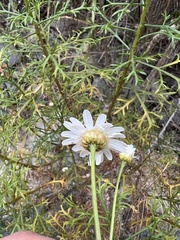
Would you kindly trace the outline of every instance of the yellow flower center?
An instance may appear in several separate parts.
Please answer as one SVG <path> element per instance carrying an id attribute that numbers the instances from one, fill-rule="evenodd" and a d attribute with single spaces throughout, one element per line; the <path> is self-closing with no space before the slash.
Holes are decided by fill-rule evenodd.
<path id="1" fill-rule="evenodd" d="M 95 144 L 96 146 L 96 150 L 99 151 L 101 150 L 106 146 L 107 140 L 106 136 L 100 131 L 97 129 L 91 129 L 93 130 L 88 130 L 83 134 L 82 134 L 81 138 L 82 136 L 82 145 L 85 149 L 89 150 L 91 144 Z"/>

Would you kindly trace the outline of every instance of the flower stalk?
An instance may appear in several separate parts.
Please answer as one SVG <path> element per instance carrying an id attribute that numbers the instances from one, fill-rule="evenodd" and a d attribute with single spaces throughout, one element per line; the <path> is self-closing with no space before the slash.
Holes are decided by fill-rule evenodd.
<path id="1" fill-rule="evenodd" d="M 96 146 L 95 144 L 91 144 L 90 146 L 91 160 L 91 180 L 92 196 L 92 201 L 94 216 L 95 228 L 96 236 L 96 240 L 101 240 L 101 234 L 99 218 L 98 209 L 97 201 L 96 188 L 96 183 L 95 166 L 95 158 Z"/>
<path id="2" fill-rule="evenodd" d="M 124 167 L 125 167 L 126 163 L 125 161 L 122 161 L 118 176 L 116 185 L 115 190 L 113 203 L 112 210 L 111 220 L 110 231 L 110 235 L 109 240 L 113 240 L 114 228 L 116 213 L 116 209 L 118 194 L 119 187 L 120 181 Z"/>

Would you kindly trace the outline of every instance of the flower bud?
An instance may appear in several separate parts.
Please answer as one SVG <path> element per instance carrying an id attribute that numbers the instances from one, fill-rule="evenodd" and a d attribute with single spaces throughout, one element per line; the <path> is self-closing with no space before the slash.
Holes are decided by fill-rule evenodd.
<path id="1" fill-rule="evenodd" d="M 132 146 L 134 145 L 127 145 L 126 150 L 125 148 L 125 152 L 123 152 L 119 153 L 119 156 L 121 161 L 126 161 L 124 162 L 130 163 L 134 157 L 135 150 L 137 150 Z"/>

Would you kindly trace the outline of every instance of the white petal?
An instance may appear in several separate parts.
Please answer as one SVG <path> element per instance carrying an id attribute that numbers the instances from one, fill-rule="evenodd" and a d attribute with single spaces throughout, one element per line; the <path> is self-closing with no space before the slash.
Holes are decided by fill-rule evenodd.
<path id="1" fill-rule="evenodd" d="M 112 160 L 112 155 L 111 151 L 107 148 L 108 149 L 103 149 L 103 153 L 104 153 L 108 160 Z"/>
<path id="2" fill-rule="evenodd" d="M 102 124 L 104 124 L 106 120 L 107 116 L 105 114 L 101 114 L 97 119 L 95 125 L 96 126 L 102 126 Z"/>
<path id="3" fill-rule="evenodd" d="M 76 144 L 77 140 L 73 139 L 65 139 L 67 140 L 63 140 L 62 143 L 63 146 L 74 144 Z"/>
<path id="4" fill-rule="evenodd" d="M 79 152 L 83 150 L 82 146 L 81 146 L 78 144 L 77 144 L 73 146 L 72 149 L 74 152 Z"/>
<path id="5" fill-rule="evenodd" d="M 103 156 L 103 152 L 101 150 L 100 152 L 96 152 L 95 155 L 96 166 L 97 165 L 98 165 L 103 162 L 103 158 L 104 160 Z"/>
<path id="6" fill-rule="evenodd" d="M 74 132 L 73 133 L 78 135 L 79 136 L 86 130 L 82 124 L 82 126 L 78 125 L 74 125 L 70 127 L 70 131 Z"/>
<path id="7" fill-rule="evenodd" d="M 104 125 L 103 123 L 101 127 L 104 129 L 108 129 L 113 127 L 114 126 L 110 123 L 104 123 Z"/>
<path id="8" fill-rule="evenodd" d="M 115 133 L 111 134 L 108 134 L 107 137 L 110 138 L 125 138 L 127 137 L 123 134 L 119 133 Z M 107 133 L 105 132 L 104 132 L 105 134 Z"/>
<path id="9" fill-rule="evenodd" d="M 109 139 L 109 141 L 108 145 L 110 149 L 115 151 L 118 152 L 125 152 L 126 150 L 127 144 L 118 140 L 114 139 Z"/>
<path id="10" fill-rule="evenodd" d="M 70 128 L 73 124 L 67 121 L 64 121 L 63 125 L 68 129 L 70 130 Z"/>
<path id="11" fill-rule="evenodd" d="M 125 130 L 123 129 L 125 128 L 119 127 L 113 127 L 111 128 L 106 130 L 106 134 L 108 135 L 109 133 L 110 135 L 114 133 L 119 133 Z"/>
<path id="12" fill-rule="evenodd" d="M 62 137 L 73 138 L 77 139 L 78 135 L 73 133 L 72 131 L 63 131 L 61 134 Z"/>
<path id="13" fill-rule="evenodd" d="M 83 126 L 83 124 L 77 119 L 73 117 L 71 117 L 70 120 L 73 124 Z"/>
<path id="14" fill-rule="evenodd" d="M 88 110 L 84 110 L 83 115 L 84 124 L 87 129 L 92 129 L 93 127 L 93 120 L 91 114 Z"/>
<path id="15" fill-rule="evenodd" d="M 134 156 L 134 155 L 136 148 L 133 148 L 135 147 L 131 144 L 129 145 L 127 145 L 126 149 L 126 153 L 130 154 L 133 158 Z"/>
<path id="16" fill-rule="evenodd" d="M 80 153 L 80 157 L 82 157 L 82 158 L 90 154 L 90 152 L 89 151 L 84 149 L 84 151 L 83 149 Z"/>
<path id="17" fill-rule="evenodd" d="M 117 138 L 126 138 L 126 136 L 124 134 L 120 133 L 114 133 L 113 136 Z"/>

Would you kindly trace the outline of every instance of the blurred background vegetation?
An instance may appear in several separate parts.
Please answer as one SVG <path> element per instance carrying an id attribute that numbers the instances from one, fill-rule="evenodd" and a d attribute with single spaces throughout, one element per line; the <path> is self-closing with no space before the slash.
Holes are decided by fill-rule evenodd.
<path id="1" fill-rule="evenodd" d="M 9 0 L 2 0 L 0 4 L 0 144 L 0 232 L 2 237 L 17 230 L 27 229 L 59 239 L 95 239 L 92 215 L 89 169 L 86 159 L 81 159 L 68 148 L 62 147 L 60 133 L 64 130 L 62 122 L 72 116 L 81 120 L 83 110 L 88 108 L 95 117 L 100 113 L 106 113 L 109 120 L 115 125 L 125 127 L 126 143 L 132 143 L 136 148 L 137 158 L 124 170 L 124 180 L 121 185 L 115 230 L 115 239 L 179 239 L 180 233 L 180 176 L 180 148 L 179 144 L 180 130 L 180 14 L 180 0 L 174 0 L 137 0 L 115 1 L 95 0 L 81 1 Z M 113 194 L 120 163 L 115 153 L 113 161 L 104 161 L 97 169 L 97 187 L 103 239 L 108 239 Z"/>

